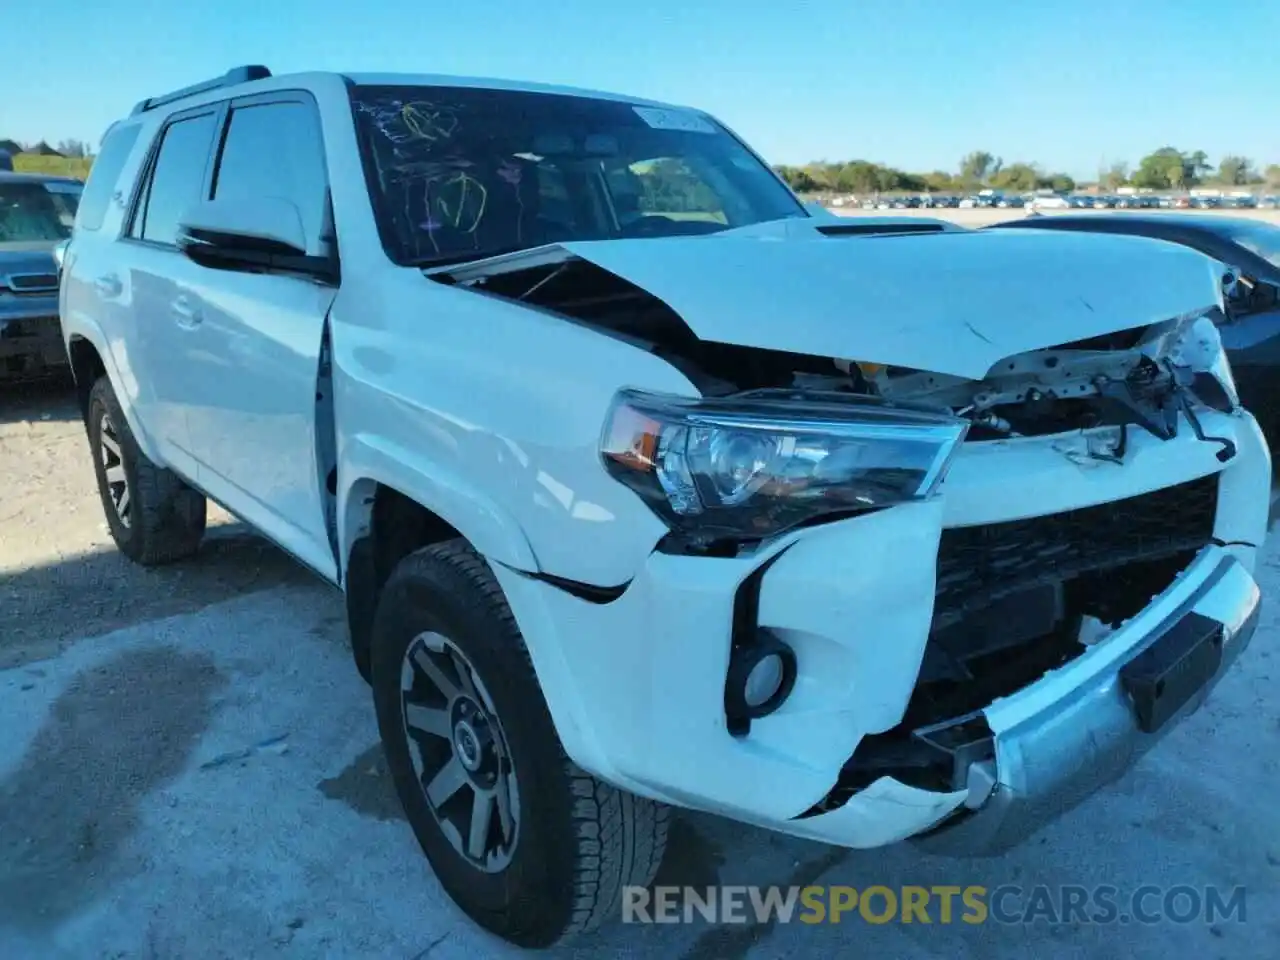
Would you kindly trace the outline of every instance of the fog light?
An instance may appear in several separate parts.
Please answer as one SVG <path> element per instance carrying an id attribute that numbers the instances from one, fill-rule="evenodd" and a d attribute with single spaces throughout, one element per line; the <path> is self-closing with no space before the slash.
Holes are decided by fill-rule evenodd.
<path id="1" fill-rule="evenodd" d="M 784 680 L 784 666 L 781 656 L 776 653 L 769 653 L 755 664 L 748 675 L 744 687 L 744 701 L 750 709 L 757 709 L 774 697 L 781 688 Z"/>
<path id="2" fill-rule="evenodd" d="M 762 632 L 752 645 L 735 650 L 731 657 L 726 686 L 726 713 L 731 720 L 754 719 L 763 717 L 777 710 L 792 692 L 796 677 L 796 659 L 793 649 L 770 634 Z"/>

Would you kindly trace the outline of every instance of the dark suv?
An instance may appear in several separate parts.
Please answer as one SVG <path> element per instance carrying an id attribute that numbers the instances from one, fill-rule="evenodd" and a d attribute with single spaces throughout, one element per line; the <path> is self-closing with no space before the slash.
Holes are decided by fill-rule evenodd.
<path id="1" fill-rule="evenodd" d="M 58 322 L 58 269 L 54 249 L 70 236 L 83 184 L 72 178 L 0 171 L 0 380 L 34 376 L 66 367 L 67 357 Z"/>

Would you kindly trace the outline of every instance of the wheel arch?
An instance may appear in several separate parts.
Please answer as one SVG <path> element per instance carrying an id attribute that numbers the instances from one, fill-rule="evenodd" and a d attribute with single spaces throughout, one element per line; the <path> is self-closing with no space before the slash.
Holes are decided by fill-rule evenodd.
<path id="1" fill-rule="evenodd" d="M 108 375 L 105 364 L 96 346 L 87 338 L 78 334 L 73 334 L 68 343 L 68 355 L 75 388 L 77 404 L 82 418 L 87 420 L 90 396 L 93 385 L 100 377 Z"/>
<path id="2" fill-rule="evenodd" d="M 142 453 L 150 460 L 159 463 L 154 443 L 138 417 L 130 398 L 132 394 L 124 388 L 123 379 L 113 361 L 110 353 L 89 331 L 77 330 L 67 337 L 67 352 L 74 384 L 77 404 L 86 427 L 90 393 L 95 382 L 105 376 L 109 380 L 134 439 Z"/>
<path id="3" fill-rule="evenodd" d="M 378 596 L 397 563 L 410 552 L 453 538 L 462 538 L 490 562 L 527 572 L 537 572 L 538 566 L 530 544 L 518 524 L 495 505 L 412 466 L 404 471 L 367 470 L 345 485 L 339 496 L 339 541 L 343 563 L 341 571 L 353 657 L 362 675 L 368 678 L 370 633 Z"/>

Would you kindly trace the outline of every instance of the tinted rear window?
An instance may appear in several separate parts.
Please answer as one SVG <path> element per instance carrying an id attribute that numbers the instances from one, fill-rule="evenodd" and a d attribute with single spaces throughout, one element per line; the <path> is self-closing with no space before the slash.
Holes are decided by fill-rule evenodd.
<path id="1" fill-rule="evenodd" d="M 166 129 L 147 192 L 142 213 L 140 239 L 172 246 L 176 241 L 179 222 L 189 207 L 201 199 L 217 118 L 215 113 L 207 113 L 175 121 Z M 263 158 L 264 164 L 271 164 L 271 158 Z"/>

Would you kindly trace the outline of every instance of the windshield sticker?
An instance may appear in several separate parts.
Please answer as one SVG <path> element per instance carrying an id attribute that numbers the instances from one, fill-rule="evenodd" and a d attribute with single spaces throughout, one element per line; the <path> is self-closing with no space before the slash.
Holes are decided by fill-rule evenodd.
<path id="1" fill-rule="evenodd" d="M 634 106 L 633 110 L 650 127 L 654 129 L 713 134 L 717 132 L 714 126 L 704 118 L 690 111 Z"/>

